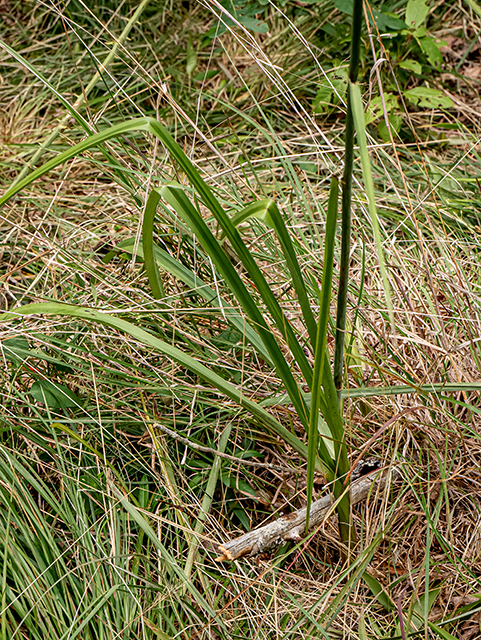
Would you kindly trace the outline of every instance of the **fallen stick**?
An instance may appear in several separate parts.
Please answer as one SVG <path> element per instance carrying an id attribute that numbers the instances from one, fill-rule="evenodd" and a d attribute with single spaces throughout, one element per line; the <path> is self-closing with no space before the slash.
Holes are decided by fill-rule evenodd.
<path id="1" fill-rule="evenodd" d="M 301 533 L 305 530 L 306 514 L 306 507 L 283 516 L 272 522 L 218 546 L 217 549 L 220 554 L 215 560 L 216 562 L 231 561 L 247 556 L 252 557 L 262 552 L 276 547 L 290 540 L 297 542 L 302 538 Z M 379 491 L 383 489 L 390 475 L 393 479 L 400 476 L 399 468 L 395 467 L 387 470 L 378 470 L 363 476 L 351 484 L 350 490 L 351 504 L 356 504 L 364 500 L 375 491 Z M 331 493 L 312 503 L 309 521 L 309 528 L 311 529 L 321 524 L 327 514 L 334 509 L 334 499 Z"/>

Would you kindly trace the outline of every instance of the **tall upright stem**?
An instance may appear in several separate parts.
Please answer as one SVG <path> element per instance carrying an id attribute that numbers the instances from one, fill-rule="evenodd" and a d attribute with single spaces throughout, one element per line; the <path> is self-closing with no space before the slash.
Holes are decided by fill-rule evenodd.
<path id="1" fill-rule="evenodd" d="M 345 149 L 344 170 L 341 183 L 342 191 L 341 245 L 339 286 L 337 306 L 336 330 L 334 364 L 334 381 L 340 397 L 340 391 L 342 384 L 343 370 L 344 342 L 346 319 L 350 242 L 351 218 L 351 194 L 353 159 L 354 141 L 354 126 L 349 85 L 348 84 L 347 95 L 347 109 L 345 139 Z M 352 23 L 349 77 L 351 82 L 357 82 L 360 54 L 363 0 L 354 0 Z"/>

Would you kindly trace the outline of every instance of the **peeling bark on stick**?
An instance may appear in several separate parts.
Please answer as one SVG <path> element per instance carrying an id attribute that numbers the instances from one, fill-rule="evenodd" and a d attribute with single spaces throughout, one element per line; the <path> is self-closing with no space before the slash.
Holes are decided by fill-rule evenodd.
<path id="1" fill-rule="evenodd" d="M 306 514 L 306 508 L 304 507 L 259 528 L 218 546 L 217 548 L 220 555 L 216 558 L 216 562 L 231 561 L 247 556 L 252 557 L 262 552 L 276 547 L 290 540 L 297 542 L 302 538 L 301 534 L 305 528 Z M 389 477 L 394 479 L 400 475 L 399 469 L 395 467 L 390 470 L 374 472 L 362 477 L 351 484 L 350 490 L 351 504 L 356 504 L 364 500 L 375 491 L 379 492 L 384 488 Z M 334 507 L 334 497 L 330 494 L 312 503 L 309 521 L 309 528 L 311 529 L 319 525 Z"/>

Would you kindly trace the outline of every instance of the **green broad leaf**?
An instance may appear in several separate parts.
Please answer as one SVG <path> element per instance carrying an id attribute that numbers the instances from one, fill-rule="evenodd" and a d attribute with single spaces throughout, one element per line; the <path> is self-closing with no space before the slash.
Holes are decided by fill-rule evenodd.
<path id="1" fill-rule="evenodd" d="M 219 74 L 221 72 L 217 69 L 209 69 L 211 70 L 204 71 L 199 73 L 195 75 L 193 79 L 197 81 L 204 81 L 212 78 Z"/>
<path id="2" fill-rule="evenodd" d="M 54 384 L 46 380 L 37 380 L 30 388 L 29 393 L 36 401 L 47 406 L 52 409 L 62 409 L 75 407 L 80 405 L 81 399 L 64 385 L 58 384 Z"/>
<path id="3" fill-rule="evenodd" d="M 459 637 L 456 637 L 448 632 L 448 631 L 434 623 L 428 621 L 428 627 L 433 631 L 439 635 L 443 640 L 459 640 Z"/>
<path id="4" fill-rule="evenodd" d="M 384 93 L 384 105 L 382 97 L 378 96 L 372 99 L 365 113 L 365 124 L 366 126 L 384 116 L 384 107 L 388 114 L 394 109 L 398 107 L 398 99 L 393 93 Z"/>
<path id="5" fill-rule="evenodd" d="M 402 117 L 390 114 L 388 117 L 389 124 L 393 132 L 397 134 L 400 130 L 402 123 Z M 384 142 L 390 142 L 391 138 L 387 127 L 384 118 L 378 123 L 378 132 L 380 136 Z"/>
<path id="6" fill-rule="evenodd" d="M 248 518 L 244 510 L 236 508 L 232 510 L 232 514 L 236 516 L 239 520 L 245 529 L 246 531 L 250 531 L 250 523 Z"/>
<path id="7" fill-rule="evenodd" d="M 333 105 L 333 87 L 327 84 L 322 84 L 317 90 L 317 92 L 312 104 L 313 112 L 319 114 L 326 113 Z"/>
<path id="8" fill-rule="evenodd" d="M 241 492 L 252 496 L 257 499 L 257 494 L 255 490 L 246 482 L 235 475 L 230 475 L 227 473 L 222 473 L 221 478 L 224 485 L 231 488 Z"/>
<path id="9" fill-rule="evenodd" d="M 21 337 L 19 338 L 9 338 L 1 342 L 2 350 L 6 359 L 16 366 L 20 366 L 25 358 L 30 355 L 30 349 L 28 341 L 26 338 Z"/>
<path id="10" fill-rule="evenodd" d="M 362 576 L 364 581 L 380 604 L 382 605 L 385 611 L 389 611 L 394 610 L 395 606 L 391 599 L 385 592 L 382 586 L 379 581 L 368 573 L 364 572 Z"/>
<path id="11" fill-rule="evenodd" d="M 418 75 L 422 74 L 422 65 L 418 62 L 414 60 L 405 60 L 399 63 L 400 68 L 410 71 Z"/>
<path id="12" fill-rule="evenodd" d="M 427 620 L 425 617 L 425 612 L 429 613 L 434 603 L 440 592 L 441 587 L 437 587 L 436 589 L 431 589 L 427 595 L 428 599 L 426 604 L 426 594 L 422 594 L 419 598 L 414 605 L 413 610 L 413 614 L 412 621 L 418 630 L 422 627 Z"/>
<path id="13" fill-rule="evenodd" d="M 341 70 L 332 71 L 328 72 L 327 76 L 323 77 L 318 87 L 317 92 L 312 104 L 314 113 L 319 113 L 319 114 L 327 112 L 334 106 L 340 102 L 340 97 L 345 95 L 347 84 L 347 77 L 343 74 Z"/>
<path id="14" fill-rule="evenodd" d="M 265 23 L 260 21 L 253 17 L 244 15 L 240 15 L 238 18 L 238 22 L 247 29 L 254 32 L 259 33 L 268 33 L 268 25 Z"/>
<path id="15" fill-rule="evenodd" d="M 385 13 L 374 8 L 372 10 L 372 16 L 377 27 L 381 32 L 388 30 L 399 31 L 407 28 L 406 23 L 394 15 L 389 13 Z"/>
<path id="16" fill-rule="evenodd" d="M 298 161 L 300 162 L 293 162 L 293 164 L 303 171 L 304 171 L 309 174 L 313 174 L 317 175 L 318 173 L 319 168 L 317 164 L 310 162 L 304 162 Z"/>
<path id="17" fill-rule="evenodd" d="M 268 25 L 264 22 L 259 21 L 255 16 L 258 12 L 258 7 L 254 6 L 243 6 L 236 2 L 231 0 L 227 0 L 221 3 L 225 11 L 219 12 L 220 18 L 220 23 L 215 24 L 209 31 L 207 35 L 210 38 L 221 35 L 226 32 L 229 28 L 235 28 L 240 25 L 246 29 L 258 33 L 268 33 Z"/>
<path id="18" fill-rule="evenodd" d="M 424 26 L 420 26 L 412 32 L 412 34 L 415 38 L 419 40 L 421 38 L 425 37 L 427 34 L 427 30 Z"/>
<path id="19" fill-rule="evenodd" d="M 339 11 L 346 14 L 351 15 L 353 14 L 353 7 L 354 1 L 352 0 L 335 0 L 334 7 Z"/>
<path id="20" fill-rule="evenodd" d="M 187 44 L 186 67 L 186 71 L 189 76 L 193 73 L 197 65 L 197 54 L 193 47 L 192 41 L 189 37 Z"/>
<path id="21" fill-rule="evenodd" d="M 384 12 L 372 7 L 372 17 L 376 26 L 380 31 L 384 31 L 388 29 L 397 31 L 408 28 L 407 27 L 406 23 L 390 12 Z M 353 0 L 336 0 L 334 5 L 337 10 L 345 14 L 352 16 L 353 12 Z M 372 22 L 371 15 L 369 15 L 370 22 Z"/>
<path id="22" fill-rule="evenodd" d="M 433 38 L 428 36 L 417 40 L 422 50 L 425 54 L 430 64 L 434 67 L 439 68 L 443 60 L 443 57 L 441 53 L 440 48 L 446 44 L 445 41 L 437 41 Z"/>
<path id="23" fill-rule="evenodd" d="M 421 25 L 425 20 L 429 12 L 429 7 L 425 0 L 409 0 L 406 8 L 405 21 L 409 29 L 415 29 Z"/>
<path id="24" fill-rule="evenodd" d="M 337 32 L 336 29 L 332 24 L 328 23 L 324 23 L 321 27 L 321 30 L 328 35 L 334 38 L 338 37 L 337 36 Z"/>
<path id="25" fill-rule="evenodd" d="M 232 348 L 239 343 L 242 339 L 242 333 L 230 327 L 219 333 L 215 338 L 211 338 L 210 341 L 219 348 L 222 349 L 227 350 Z"/>
<path id="26" fill-rule="evenodd" d="M 453 102 L 449 96 L 445 96 L 440 90 L 423 87 L 417 87 L 404 92 L 404 97 L 417 106 L 432 109 L 438 109 L 440 108 L 445 109 L 453 107 Z"/>

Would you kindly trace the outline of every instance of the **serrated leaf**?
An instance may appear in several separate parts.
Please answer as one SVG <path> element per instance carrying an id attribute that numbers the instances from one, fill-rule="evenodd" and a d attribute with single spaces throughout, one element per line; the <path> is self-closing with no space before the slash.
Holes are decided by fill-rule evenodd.
<path id="1" fill-rule="evenodd" d="M 327 76 L 323 78 L 317 90 L 316 96 L 313 101 L 313 109 L 315 113 L 322 113 L 328 111 L 333 106 L 339 103 L 340 97 L 345 95 L 347 84 L 347 77 L 339 69 L 334 72 L 329 72 Z"/>
<path id="2" fill-rule="evenodd" d="M 443 57 L 440 51 L 439 47 L 443 45 L 440 43 L 445 41 L 442 41 L 438 44 L 434 38 L 430 37 L 425 37 L 418 40 L 419 45 L 427 57 L 430 64 L 435 67 L 439 67 L 443 61 Z"/>
<path id="3" fill-rule="evenodd" d="M 332 98 L 333 96 L 333 88 L 328 85 L 321 85 L 318 89 L 312 105 L 314 113 L 319 113 L 317 114 L 325 113 L 333 104 Z"/>

